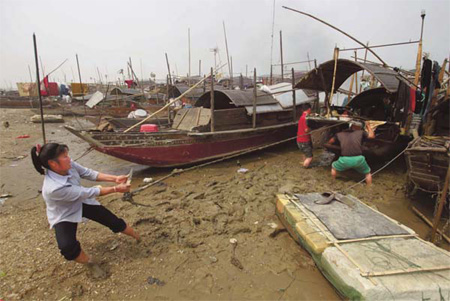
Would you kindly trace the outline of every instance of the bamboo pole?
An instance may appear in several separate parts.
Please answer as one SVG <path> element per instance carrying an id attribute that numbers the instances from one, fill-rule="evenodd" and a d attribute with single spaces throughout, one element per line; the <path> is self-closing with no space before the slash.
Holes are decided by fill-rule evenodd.
<path id="1" fill-rule="evenodd" d="M 414 85 L 418 86 L 419 81 L 422 57 L 422 47 L 423 33 L 425 14 L 426 16 L 424 9 L 421 13 L 421 20 L 422 18 L 421 27 L 421 31 L 420 38 L 419 42 L 417 55 L 416 62 L 416 67 L 414 81 Z"/>
<path id="2" fill-rule="evenodd" d="M 170 93 L 169 79 L 170 75 L 167 75 L 166 78 L 166 86 L 167 100 L 166 104 L 170 102 L 169 93 L 170 95 L 169 91 Z M 168 115 L 167 113 L 168 124 L 170 125 L 171 120 L 170 115 L 170 106 L 168 106 Z"/>
<path id="3" fill-rule="evenodd" d="M 85 105 L 84 102 L 84 91 L 81 77 L 81 73 L 79 63 L 78 55 L 76 53 L 76 59 L 78 72 L 80 84 L 81 95 L 82 97 L 82 103 L 83 101 L 85 115 L 87 114 L 87 110 Z"/>
<path id="4" fill-rule="evenodd" d="M 254 77 L 253 86 L 254 84 L 253 91 L 253 106 L 252 123 L 252 127 L 255 128 L 256 128 L 256 107 L 257 91 L 256 80 L 257 82 L 256 75 L 256 68 L 254 68 Z"/>
<path id="5" fill-rule="evenodd" d="M 215 132 L 215 122 L 214 113 L 215 107 L 214 88 L 214 72 L 213 68 L 211 68 L 210 79 L 211 77 L 211 82 L 210 101 L 210 111 L 211 127 L 210 131 L 213 132 Z"/>
<path id="6" fill-rule="evenodd" d="M 230 89 L 233 90 L 233 63 L 232 56 L 230 56 L 231 67 L 231 71 L 230 84 Z"/>
<path id="7" fill-rule="evenodd" d="M 190 86 L 191 69 L 191 54 L 190 37 L 190 28 L 188 28 L 188 55 L 189 67 L 188 72 L 189 70 L 188 75 L 188 86 Z"/>
<path id="8" fill-rule="evenodd" d="M 312 70 L 311 69 L 311 65 L 310 62 L 311 62 L 309 54 L 309 52 L 307 52 L 307 56 L 308 66 L 309 67 L 308 71 Z"/>
<path id="9" fill-rule="evenodd" d="M 449 59 L 445 58 L 442 64 L 441 70 L 438 77 L 438 80 L 442 87 L 443 83 L 444 75 L 446 66 L 448 62 L 448 60 Z"/>
<path id="10" fill-rule="evenodd" d="M 327 115 L 328 117 L 331 112 L 330 111 L 330 107 L 332 99 L 334 92 L 336 75 L 337 67 L 337 62 L 339 54 L 339 48 L 337 47 L 335 47 L 334 52 L 334 59 L 335 61 L 333 74 L 332 85 L 330 95 L 326 103 L 327 109 Z"/>
<path id="11" fill-rule="evenodd" d="M 366 48 L 365 50 L 364 61 L 362 62 L 366 63 L 367 59 L 367 54 L 368 52 Z M 360 77 L 363 77 L 365 72 L 365 69 L 362 70 L 362 76 Z M 355 61 L 357 61 L 356 49 L 355 52 Z M 366 45 L 367 45 L 368 48 L 369 46 L 369 40 Z"/>
<path id="12" fill-rule="evenodd" d="M 44 66 L 42 60 L 42 59 L 39 55 L 39 58 L 40 64 L 42 68 L 42 71 L 43 81 L 45 77 L 45 71 Z"/>
<path id="13" fill-rule="evenodd" d="M 41 121 L 41 125 L 43 138 L 43 142 L 45 145 L 46 141 L 44 119 L 43 114 L 44 116 L 43 108 L 41 91 L 40 86 L 39 70 L 39 66 L 37 48 L 37 43 L 35 34 L 33 32 L 34 55 L 35 54 L 36 74 L 36 79 L 38 92 L 39 98 L 40 111 Z"/>
<path id="14" fill-rule="evenodd" d="M 420 42 L 420 40 L 415 41 L 401 42 L 395 43 L 385 44 L 370 46 L 368 45 L 369 41 L 367 44 L 367 47 L 363 47 L 347 48 L 339 50 L 342 52 L 345 51 L 361 50 L 365 49 L 367 52 L 367 48 L 378 48 L 394 46 L 405 45 L 412 44 L 416 44 Z"/>
<path id="15" fill-rule="evenodd" d="M 303 61 L 290 62 L 288 63 L 283 63 L 284 66 L 291 65 L 301 64 L 305 64 L 308 63 L 310 67 L 310 63 L 314 61 L 312 60 L 308 60 L 310 59 Z M 282 64 L 273 64 L 273 66 L 279 66 Z"/>
<path id="16" fill-rule="evenodd" d="M 232 81 L 232 75 L 230 59 L 228 48 L 227 36 L 226 33 L 225 23 L 223 20 L 223 26 L 225 42 L 226 48 L 227 58 L 228 66 L 230 77 L 231 83 Z"/>
<path id="17" fill-rule="evenodd" d="M 412 207 L 413 212 L 417 214 L 425 223 L 431 227 L 433 227 L 433 223 L 419 211 L 416 207 Z M 446 235 L 439 229 L 435 230 L 447 241 L 447 243 L 450 243 L 450 238 Z"/>
<path id="18" fill-rule="evenodd" d="M 28 65 L 28 69 L 30 77 L 30 83 L 33 83 L 32 75 L 30 65 Z"/>
<path id="19" fill-rule="evenodd" d="M 333 245 L 348 259 L 357 267 L 360 272 L 360 275 L 367 274 L 364 269 L 354 258 L 350 256 L 347 251 L 342 248 L 339 244 L 335 242 Z M 369 277 L 369 276 L 364 276 L 369 278 L 368 279 L 375 285 L 377 285 L 377 282 L 373 279 Z"/>
<path id="20" fill-rule="evenodd" d="M 400 235 L 395 235 L 379 236 L 375 236 L 362 238 L 343 240 L 339 240 L 335 243 L 341 244 L 358 242 L 367 241 L 379 240 L 383 239 L 400 238 L 413 238 L 411 237 L 417 238 L 417 234 L 398 234 Z"/>
<path id="21" fill-rule="evenodd" d="M 203 93 L 207 92 L 206 91 L 206 81 L 204 80 L 203 83 Z M 205 76 L 207 75 L 203 76 L 204 79 L 205 79 Z"/>
<path id="22" fill-rule="evenodd" d="M 281 79 L 283 82 L 284 78 L 284 72 L 283 55 L 282 38 L 282 32 L 280 29 L 280 51 L 281 67 Z"/>
<path id="23" fill-rule="evenodd" d="M 433 272 L 446 270 L 450 270 L 450 266 L 436 266 L 438 267 L 422 268 L 411 268 L 381 272 L 371 272 L 361 273 L 361 276 L 366 277 L 373 277 L 388 276 L 393 275 L 406 274 L 422 272 Z"/>
<path id="24" fill-rule="evenodd" d="M 347 33 L 336 27 L 312 15 L 301 11 L 297 10 L 284 6 L 282 6 L 283 8 L 299 13 L 312 18 L 336 30 L 342 33 L 343 34 L 356 42 L 372 53 L 376 58 L 380 60 L 380 61 L 383 65 L 387 65 L 373 50 L 369 48 L 361 42 Z"/>
<path id="25" fill-rule="evenodd" d="M 355 75 L 355 92 L 357 95 L 360 91 L 359 87 L 358 86 L 358 81 L 357 72 Z M 356 63 L 357 61 L 357 51 L 354 51 L 355 61 Z"/>
<path id="26" fill-rule="evenodd" d="M 270 70 L 270 85 L 273 85 L 273 65 L 271 65 Z"/>
<path id="27" fill-rule="evenodd" d="M 171 86 L 172 84 L 172 80 L 170 71 L 170 67 L 167 53 L 165 53 L 166 61 L 168 72 L 169 80 L 168 82 Z"/>
<path id="28" fill-rule="evenodd" d="M 436 242 L 436 233 L 440 220 L 446 199 L 449 185 L 450 171 L 450 167 L 449 165 L 447 172 L 447 174 L 445 180 L 443 189 L 441 192 L 440 198 L 439 200 L 437 212 L 434 217 L 433 221 L 433 225 L 431 235 L 431 242 L 434 243 Z"/>
<path id="29" fill-rule="evenodd" d="M 296 122 L 296 114 L 297 116 L 296 109 L 296 99 L 295 82 L 295 75 L 294 68 L 291 69 L 292 73 L 292 98 L 293 104 L 292 102 L 293 107 L 292 111 L 293 117 L 293 122 Z"/>

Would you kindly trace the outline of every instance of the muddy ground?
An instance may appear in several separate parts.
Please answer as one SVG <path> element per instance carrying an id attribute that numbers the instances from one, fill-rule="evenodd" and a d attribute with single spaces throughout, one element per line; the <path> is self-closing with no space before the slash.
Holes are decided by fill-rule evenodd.
<path id="1" fill-rule="evenodd" d="M 85 267 L 67 261 L 59 254 L 53 231 L 48 228 L 45 212 L 45 205 L 38 191 L 41 187 L 43 178 L 32 167 L 28 149 L 41 141 L 40 125 L 27 122 L 33 113 L 29 110 L 1 109 L 1 121 L 9 121 L 9 128 L 1 126 L 0 171 L 0 192 L 13 195 L 0 206 L 0 299 L 88 300 L 93 299 L 198 299 L 333 300 L 341 299 L 320 272 L 307 252 L 294 242 L 287 232 L 273 229 L 281 223 L 274 214 L 276 193 L 284 191 L 302 193 L 343 189 L 360 180 L 360 176 L 350 171 L 333 183 L 329 174 L 330 156 L 320 150 L 315 152 L 316 166 L 308 170 L 301 167 L 301 156 L 294 144 L 284 145 L 184 173 L 168 179 L 134 197 L 134 203 L 121 201 L 119 194 L 99 198 L 100 202 L 135 227 L 142 237 L 142 243 L 138 244 L 121 234 L 117 235 L 94 222 L 82 223 L 78 229 L 78 237 L 84 249 L 98 260 L 108 275 L 106 279 L 96 279 Z M 432 199 L 421 193 L 412 200 L 405 196 L 405 167 L 401 159 L 374 177 L 374 186 L 369 189 L 361 185 L 354 188 L 351 193 L 375 208 L 415 230 L 424 239 L 430 230 L 411 210 L 411 204 L 417 206 L 430 217 L 433 209 Z M 167 169 L 146 168 L 92 151 L 77 161 L 81 164 L 100 171 L 117 174 L 126 174 L 132 166 L 135 171 L 132 186 L 136 189 L 146 177 L 158 178 L 169 173 Z M 47 124 L 47 139 L 69 144 L 71 157 L 75 159 L 88 150 L 88 145 L 63 129 L 61 124 Z M 66 118 L 66 124 L 77 126 L 89 126 L 83 119 Z M 229 241 L 234 238 L 238 241 L 235 253 L 238 263 L 232 264 L 232 245 Z M 250 170 L 244 174 L 236 173 L 241 166 Z M 29 135 L 30 138 L 18 139 L 19 135 Z"/>

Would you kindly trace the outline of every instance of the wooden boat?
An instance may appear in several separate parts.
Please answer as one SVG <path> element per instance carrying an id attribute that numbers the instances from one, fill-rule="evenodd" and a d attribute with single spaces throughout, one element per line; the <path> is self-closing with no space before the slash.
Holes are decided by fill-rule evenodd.
<path id="1" fill-rule="evenodd" d="M 404 131 L 409 125 L 410 120 L 408 117 L 411 113 L 409 84 L 398 72 L 386 67 L 369 63 L 362 63 L 338 58 L 334 90 L 334 94 L 349 77 L 358 72 L 364 70 L 378 82 L 380 86 L 375 88 L 364 91 L 358 94 L 349 101 L 346 107 L 329 107 L 331 117 L 308 117 L 308 124 L 313 129 L 332 125 L 337 125 L 323 133 L 321 142 L 324 147 L 339 156 L 341 148 L 337 145 L 332 145 L 325 143 L 336 133 L 348 128 L 348 124 L 337 124 L 354 118 L 366 121 L 381 121 L 386 122 L 375 130 L 376 138 L 363 142 L 363 153 L 368 160 L 391 159 L 405 148 L 411 139 Z M 329 60 L 307 74 L 297 82 L 296 89 L 308 89 L 327 93 L 326 99 L 331 92 L 335 60 Z"/>
<path id="2" fill-rule="evenodd" d="M 1 96 L 0 99 L 0 108 L 7 108 L 22 109 L 39 108 L 39 100 L 35 98 L 16 96 L 11 97 L 9 96 Z M 53 104 L 50 100 L 46 99 L 43 99 L 43 105 L 47 108 L 51 108 Z"/>
<path id="3" fill-rule="evenodd" d="M 444 187 L 444 183 L 450 161 L 450 137 L 434 136 L 423 136 L 417 138 L 411 142 L 405 152 L 405 156 L 407 165 L 407 177 L 408 193 L 412 195 L 419 189 L 426 192 L 433 193 L 440 193 Z"/>
<path id="4" fill-rule="evenodd" d="M 245 90 L 214 91 L 214 111 L 210 107 L 211 103 L 210 92 L 203 94 L 198 100 L 193 108 L 185 108 L 178 111 L 170 128 L 151 133 L 139 132 L 114 132 L 82 131 L 66 126 L 67 130 L 86 141 L 97 150 L 106 154 L 132 162 L 155 167 L 169 167 L 186 165 L 218 158 L 278 142 L 296 136 L 298 118 L 302 112 L 301 105 L 307 102 L 315 101 L 316 97 L 310 97 L 301 90 L 296 91 L 295 107 L 291 98 L 270 95 L 261 91 L 257 92 L 255 112 L 256 118 L 256 123 L 253 127 L 253 91 Z M 292 86 L 287 83 L 286 90 L 291 90 Z M 292 96 L 292 91 L 284 93 Z"/>
<path id="5" fill-rule="evenodd" d="M 133 101 L 127 98 L 121 99 L 120 97 L 112 96 L 108 96 L 107 99 L 92 108 L 86 107 L 82 101 L 77 101 L 70 103 L 60 103 L 62 102 L 53 103 L 52 107 L 46 107 L 43 112 L 47 114 L 67 116 L 108 116 L 118 118 L 126 118 L 132 110 L 142 109 L 148 112 L 153 112 L 161 108 L 162 105 L 147 104 Z M 37 109 L 33 109 L 33 112 L 39 113 L 39 106 Z"/>
<path id="6" fill-rule="evenodd" d="M 429 116 L 423 126 L 425 134 L 411 141 L 406 150 L 405 155 L 407 166 L 407 192 L 412 196 L 418 189 L 433 194 L 438 194 L 442 191 L 448 167 L 450 163 L 450 122 L 449 124 L 450 98 L 448 94 L 444 97 L 437 97 L 435 106 L 430 109 Z"/>

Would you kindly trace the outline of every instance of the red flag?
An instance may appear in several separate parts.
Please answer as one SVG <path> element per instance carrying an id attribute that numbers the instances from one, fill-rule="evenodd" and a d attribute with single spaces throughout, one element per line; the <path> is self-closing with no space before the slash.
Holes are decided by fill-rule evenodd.
<path id="1" fill-rule="evenodd" d="M 48 94 L 48 89 L 49 85 L 48 74 L 47 77 L 46 75 L 41 83 L 40 90 L 41 88 L 41 95 L 43 96 L 47 96 Z"/>

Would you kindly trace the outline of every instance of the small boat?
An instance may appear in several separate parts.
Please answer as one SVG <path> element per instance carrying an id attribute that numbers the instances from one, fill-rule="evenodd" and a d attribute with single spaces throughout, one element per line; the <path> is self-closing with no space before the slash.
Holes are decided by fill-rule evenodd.
<path id="1" fill-rule="evenodd" d="M 293 239 L 309 252 L 319 269 L 323 274 L 346 300 L 444 300 L 450 295 L 449 266 L 449 252 L 421 239 L 414 231 L 369 206 L 352 195 L 310 193 L 290 195 L 277 195 L 276 214 Z"/>
<path id="2" fill-rule="evenodd" d="M 163 128 L 156 132 L 130 132 L 119 131 L 113 132 L 83 131 L 66 126 L 67 130 L 86 141 L 95 149 L 106 154 L 135 163 L 156 167 L 172 167 L 192 164 L 219 158 L 279 142 L 296 136 L 298 119 L 302 112 L 301 106 L 305 103 L 317 101 L 317 96 L 308 96 L 303 90 L 295 90 L 295 107 L 293 99 L 292 84 L 285 84 L 272 88 L 279 93 L 275 95 L 258 90 L 254 108 L 254 95 L 253 90 L 226 90 L 214 91 L 214 110 L 211 110 L 211 92 L 204 93 L 196 102 L 192 108 L 183 108 L 178 111 L 170 128 Z"/>
<path id="3" fill-rule="evenodd" d="M 19 96 L 0 96 L 0 108 L 28 109 L 33 108 L 39 108 L 40 104 L 38 99 L 34 98 Z M 47 99 L 43 99 L 43 106 L 47 108 L 51 108 L 53 104 L 53 102 Z"/>

